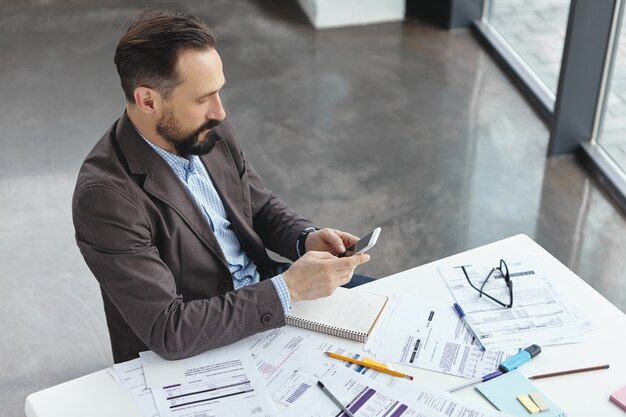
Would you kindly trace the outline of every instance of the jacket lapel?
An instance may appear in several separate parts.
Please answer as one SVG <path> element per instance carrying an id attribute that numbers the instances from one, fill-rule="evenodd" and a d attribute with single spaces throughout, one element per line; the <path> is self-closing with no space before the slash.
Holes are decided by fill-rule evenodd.
<path id="1" fill-rule="evenodd" d="M 232 156 L 225 140 L 221 139 L 216 144 L 214 149 L 209 153 L 200 157 L 210 177 L 212 182 L 220 197 L 239 242 L 245 251 L 253 260 L 262 276 L 270 272 L 267 269 L 269 260 L 262 241 L 254 231 L 248 220 L 244 217 L 244 213 L 241 180 Z"/>
<path id="2" fill-rule="evenodd" d="M 240 245 L 256 265 L 258 270 L 262 277 L 273 276 L 272 262 L 268 257 L 263 243 L 252 227 L 252 219 L 246 217 L 244 205 L 250 202 L 245 202 L 242 193 L 244 188 L 236 164 L 225 139 L 217 141 L 212 151 L 200 157 L 221 199 L 234 232 Z M 222 133 L 219 126 L 217 133 Z"/>
<path id="3" fill-rule="evenodd" d="M 220 260 L 227 269 L 228 266 L 220 246 L 204 216 L 187 190 L 164 160 L 150 148 L 136 130 L 125 112 L 116 128 L 116 138 L 127 161 L 130 172 L 137 175 L 145 175 L 143 186 L 144 191 L 166 204 L 182 218 L 200 239 Z"/>
<path id="4" fill-rule="evenodd" d="M 200 157 L 210 177 L 213 184 L 225 205 L 233 206 L 240 210 L 242 205 L 240 189 L 241 189 L 240 181 L 228 148 L 223 139 L 221 139 L 216 142 L 214 149 L 209 153 Z M 227 210 L 230 214 L 231 210 Z"/>

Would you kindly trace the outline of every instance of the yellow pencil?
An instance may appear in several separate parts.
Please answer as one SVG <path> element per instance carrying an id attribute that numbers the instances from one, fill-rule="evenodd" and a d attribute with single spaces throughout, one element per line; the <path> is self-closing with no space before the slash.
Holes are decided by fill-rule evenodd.
<path id="1" fill-rule="evenodd" d="M 369 368 L 374 370 L 395 376 L 400 377 L 411 380 L 415 379 L 414 377 L 400 372 L 389 369 L 385 365 L 365 361 L 356 359 L 331 352 L 324 352 L 328 356 L 336 359 L 345 361 Z"/>

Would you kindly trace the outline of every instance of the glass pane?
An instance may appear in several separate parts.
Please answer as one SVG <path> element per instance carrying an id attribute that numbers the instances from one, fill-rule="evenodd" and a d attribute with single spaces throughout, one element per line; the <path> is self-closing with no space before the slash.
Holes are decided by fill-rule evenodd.
<path id="1" fill-rule="evenodd" d="M 618 37 L 616 53 L 614 57 L 614 61 L 612 75 L 609 85 L 608 94 L 605 111 L 603 117 L 603 123 L 598 140 L 598 142 L 611 157 L 620 167 L 622 171 L 626 171 L 626 32 L 622 22 L 622 28 Z"/>
<path id="2" fill-rule="evenodd" d="M 556 93 L 569 11 L 570 0 L 491 0 L 487 19 L 546 85 L 552 92 Z"/>

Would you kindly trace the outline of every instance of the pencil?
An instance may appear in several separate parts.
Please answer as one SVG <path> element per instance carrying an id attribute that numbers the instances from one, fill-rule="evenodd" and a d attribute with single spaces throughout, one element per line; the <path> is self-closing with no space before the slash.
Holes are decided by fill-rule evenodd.
<path id="1" fill-rule="evenodd" d="M 568 370 L 558 372 L 536 375 L 532 376 L 527 379 L 533 380 L 546 378 L 559 376 L 572 374 L 592 371 L 605 369 L 609 369 L 609 363 L 605 365 L 583 368 Z"/>
<path id="2" fill-rule="evenodd" d="M 356 359 L 338 354 L 331 352 L 324 352 L 328 356 L 336 359 L 345 361 L 356 364 L 362 366 L 384 373 L 395 376 L 404 378 L 413 381 L 414 377 L 407 374 L 389 369 L 386 367 L 372 363 L 366 362 Z"/>

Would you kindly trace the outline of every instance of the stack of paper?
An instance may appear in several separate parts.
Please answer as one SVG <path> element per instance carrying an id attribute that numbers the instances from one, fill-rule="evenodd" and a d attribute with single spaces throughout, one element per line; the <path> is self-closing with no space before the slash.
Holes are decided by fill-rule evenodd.
<path id="1" fill-rule="evenodd" d="M 335 416 L 339 411 L 315 384 L 320 379 L 341 398 L 350 403 L 356 417 L 367 417 L 377 415 L 427 417 L 460 417 L 470 415 L 477 417 L 502 416 L 496 412 L 487 412 L 463 404 L 450 394 L 430 392 L 414 381 L 408 381 L 353 364 L 343 363 L 324 355 L 329 351 L 355 358 L 362 357 L 363 353 L 345 348 L 336 343 L 346 343 L 340 339 L 332 339 L 302 329 L 287 326 L 255 335 L 235 344 L 209 351 L 194 357 L 177 361 L 167 361 L 150 352 L 141 352 L 140 358 L 112 367 L 110 373 L 133 400 L 144 417 L 231 416 L 247 416 L 268 417 L 276 415 L 273 400 L 287 407 L 285 416 Z"/>
<path id="2" fill-rule="evenodd" d="M 138 358 L 136 359 L 115 365 L 108 370 L 109 374 L 121 387 L 128 395 L 141 412 L 144 417 L 160 417 L 153 398 L 151 390 L 147 388 L 145 381 L 144 372 L 141 360 Z"/>
<path id="3" fill-rule="evenodd" d="M 402 416 L 421 417 L 503 417 L 508 415 L 499 412 L 463 405 L 453 396 L 442 393 L 434 393 L 425 389 L 416 382 L 396 379 L 392 387 L 384 386 L 357 373 L 350 372 L 340 367 L 331 367 L 321 375 L 320 379 L 332 394 L 357 417 L 391 416 L 396 417 Z M 288 409 L 282 416 L 289 417 L 334 417 L 340 415 L 345 415 L 318 387 L 306 393 L 300 401 Z"/>
<path id="4" fill-rule="evenodd" d="M 390 304 L 377 329 L 375 335 L 364 349 L 375 355 L 377 359 L 469 378 L 479 378 L 496 370 L 500 364 L 512 355 L 498 350 L 483 351 L 467 326 L 457 315 L 452 305 L 442 305 L 438 306 L 421 303 L 419 299 L 404 295 L 396 295 L 390 300 Z"/>
<path id="5" fill-rule="evenodd" d="M 114 366 L 109 372 L 118 381 L 133 400 L 145 417 L 203 416 L 214 415 L 220 416 L 241 415 L 253 415 L 261 417 L 270 417 L 277 416 L 274 407 L 260 375 L 256 369 L 248 351 L 247 345 L 243 341 L 229 346 L 209 351 L 191 358 L 174 361 L 169 361 L 161 358 L 152 352 L 141 352 L 140 358 Z"/>
<path id="6" fill-rule="evenodd" d="M 273 416 L 275 412 L 271 400 L 287 406 L 292 405 L 317 382 L 318 377 L 332 367 L 341 363 L 325 355 L 327 351 L 338 353 L 358 359 L 362 354 L 338 346 L 335 340 L 307 330 L 287 326 L 254 335 L 238 343 L 206 352 L 194 357 L 177 361 L 167 361 L 150 352 L 141 352 L 141 358 L 115 365 L 108 371 L 131 398 L 145 417 L 200 415 L 244 415 Z M 346 363 L 345 368 L 387 386 L 393 377 L 361 366 Z"/>
<path id="7" fill-rule="evenodd" d="M 410 381 L 374 371 L 370 369 L 329 358 L 322 353 L 329 351 L 356 358 L 360 357 L 362 353 L 349 350 L 320 335 L 291 327 L 283 327 L 248 338 L 251 352 L 274 400 L 290 407 L 280 416 L 337 416 L 339 410 L 322 392 L 315 384 L 320 379 L 333 393 L 355 408 L 355 417 L 364 417 L 385 415 L 389 416 L 476 417 L 503 417 L 501 413 L 463 404 L 455 396 L 442 392 L 436 392 L 426 389 L 417 381 Z"/>
<path id="8" fill-rule="evenodd" d="M 569 309 L 555 289 L 548 276 L 543 273 L 537 260 L 519 259 L 505 259 L 513 284 L 513 307 L 509 309 L 503 307 L 486 297 L 479 297 L 479 293 L 470 286 L 463 271 L 464 268 L 472 282 L 478 289 L 493 267 L 499 265 L 499 258 L 480 258 L 445 264 L 439 267 L 440 273 L 457 303 L 461 305 L 466 314 L 466 321 L 487 349 L 496 349 L 511 351 L 534 344 L 542 346 L 578 342 L 583 341 L 583 333 Z M 501 274 L 495 274 L 487 282 L 482 291 L 508 303 L 508 291 Z"/>
<path id="9" fill-rule="evenodd" d="M 273 400 L 289 407 L 310 389 L 314 388 L 319 377 L 329 368 L 341 362 L 326 356 L 324 352 L 333 352 L 357 359 L 363 355 L 358 352 L 346 349 L 336 343 L 341 339 L 330 339 L 316 333 L 293 327 L 287 326 L 248 337 L 247 342 L 250 348 L 250 352 Z M 368 368 L 346 363 L 345 367 L 386 385 L 394 378 L 390 375 L 378 372 Z"/>

